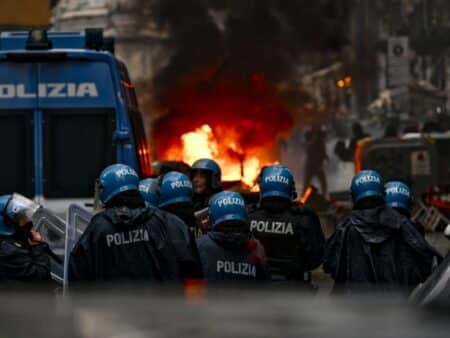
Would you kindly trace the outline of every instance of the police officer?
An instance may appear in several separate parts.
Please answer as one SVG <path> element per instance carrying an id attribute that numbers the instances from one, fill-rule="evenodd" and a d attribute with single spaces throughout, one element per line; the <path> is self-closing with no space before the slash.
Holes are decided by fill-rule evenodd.
<path id="1" fill-rule="evenodd" d="M 157 190 L 158 190 L 158 186 L 157 179 L 153 178 L 148 178 L 141 180 L 139 183 L 139 190 L 144 201 L 147 206 L 156 207 L 157 207 L 159 202 L 159 198 Z"/>
<path id="2" fill-rule="evenodd" d="M 250 229 L 265 247 L 273 280 L 278 281 L 292 281 L 305 283 L 310 287 L 310 271 L 318 267 L 322 262 L 324 242 L 324 237 L 318 217 L 313 211 L 294 201 L 296 197 L 295 186 L 293 176 L 287 167 L 280 165 L 273 165 L 263 168 L 259 179 L 260 193 L 260 200 L 259 205 L 253 207 L 249 212 L 250 224 Z"/>
<path id="3" fill-rule="evenodd" d="M 139 181 L 138 175 L 131 167 L 121 164 L 114 164 L 104 169 L 99 178 L 100 198 L 106 209 L 95 215 L 70 255 L 69 276 L 70 280 L 101 280 L 106 281 L 129 280 L 143 280 L 160 281 L 175 280 L 180 278 L 180 270 L 177 260 L 177 254 L 168 232 L 168 225 L 164 218 L 160 216 L 157 209 L 146 207 L 138 189 Z"/>
<path id="4" fill-rule="evenodd" d="M 210 202 L 210 210 L 212 230 L 207 234 L 203 235 L 198 241 L 198 247 L 206 280 L 212 282 L 237 281 L 245 281 L 268 280 L 270 277 L 263 248 L 258 240 L 254 239 L 248 231 L 248 219 L 246 207 L 243 197 L 237 193 L 228 191 L 224 191 L 213 196 Z"/>
<path id="5" fill-rule="evenodd" d="M 37 210 L 38 206 L 23 196 L 17 194 L 0 196 L 0 281 L 49 281 L 51 268 L 50 263 L 49 248 L 38 233 L 32 230 L 31 216 Z"/>
<path id="6" fill-rule="evenodd" d="M 198 211 L 208 207 L 208 203 L 211 196 L 218 192 L 222 191 L 221 182 L 221 168 L 213 159 L 199 159 L 191 166 L 191 178 L 194 194 L 193 199 L 194 207 L 194 211 Z"/>
<path id="7" fill-rule="evenodd" d="M 425 231 L 424 227 L 420 224 L 411 220 L 410 210 L 412 202 L 412 197 L 410 189 L 407 185 L 402 182 L 398 181 L 392 181 L 385 184 L 385 201 L 386 205 L 392 208 L 407 218 L 416 228 L 424 237 Z"/>
<path id="8" fill-rule="evenodd" d="M 426 279 L 431 272 L 432 265 L 435 252 L 405 217 L 389 207 L 385 206 L 383 180 L 377 172 L 372 170 L 363 170 L 352 179 L 351 190 L 354 207 L 350 214 L 337 224 L 335 232 L 327 242 L 324 263 L 324 270 L 331 275 L 335 282 L 334 290 L 348 292 L 366 290 L 390 291 L 399 289 L 403 289 L 407 291 Z"/>
<path id="9" fill-rule="evenodd" d="M 194 263 L 184 269 L 184 277 L 197 279 L 202 278 L 202 273 L 200 261 L 194 236 L 195 230 L 195 226 L 194 213 L 192 205 L 192 186 L 189 177 L 179 172 L 172 171 L 167 173 L 156 179 L 149 178 L 141 181 L 139 187 L 144 200 L 151 205 L 158 206 L 161 210 L 164 217 L 171 220 L 170 224 L 178 225 L 176 228 L 169 226 L 169 232 L 172 239 L 176 239 L 178 242 L 182 242 L 181 236 L 184 236 L 183 240 L 188 246 L 187 250 L 191 253 L 189 262 Z M 182 257 L 186 255 L 179 255 Z"/>
<path id="10" fill-rule="evenodd" d="M 196 223 L 194 215 L 193 202 L 193 187 L 189 177 L 179 172 L 172 171 L 162 176 L 159 185 L 159 208 L 177 216 L 186 223 L 192 233 L 195 233 Z"/>

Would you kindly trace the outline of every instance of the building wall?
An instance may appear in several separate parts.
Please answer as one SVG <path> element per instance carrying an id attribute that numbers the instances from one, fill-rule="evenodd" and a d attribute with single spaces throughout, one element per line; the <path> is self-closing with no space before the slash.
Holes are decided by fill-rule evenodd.
<path id="1" fill-rule="evenodd" d="M 152 78 L 157 66 L 157 57 L 162 53 L 165 42 L 165 37 L 163 33 L 156 30 L 151 24 L 151 20 L 141 20 L 142 11 L 137 0 L 60 0 L 53 12 L 52 22 L 54 31 L 75 31 L 87 28 L 103 28 L 105 36 L 115 37 L 117 57 L 125 62 L 127 66 L 133 81 L 146 81 Z"/>
<path id="2" fill-rule="evenodd" d="M 9 29 L 26 29 L 32 27 L 47 27 L 50 22 L 50 0 L 0 0 L 0 29 L 4 30 Z"/>

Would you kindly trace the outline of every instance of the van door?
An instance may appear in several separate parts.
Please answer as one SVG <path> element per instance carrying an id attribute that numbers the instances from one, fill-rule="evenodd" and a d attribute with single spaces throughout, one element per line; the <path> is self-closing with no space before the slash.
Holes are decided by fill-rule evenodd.
<path id="1" fill-rule="evenodd" d="M 34 122 L 37 104 L 37 66 L 32 64 L 9 62 L 0 62 L 0 184 L 0 195 L 17 192 L 31 198 L 35 196 L 35 156 L 34 151 L 36 146 L 34 137 L 35 127 Z"/>
<path id="2" fill-rule="evenodd" d="M 93 198 L 95 181 L 102 169 L 108 165 L 114 163 L 115 155 L 115 147 L 113 143 L 113 137 L 115 126 L 115 96 L 109 67 L 106 63 L 71 60 L 63 62 L 39 63 L 39 83 L 40 88 L 39 107 L 42 112 L 43 130 L 43 198 L 48 199 L 56 199 Z"/>

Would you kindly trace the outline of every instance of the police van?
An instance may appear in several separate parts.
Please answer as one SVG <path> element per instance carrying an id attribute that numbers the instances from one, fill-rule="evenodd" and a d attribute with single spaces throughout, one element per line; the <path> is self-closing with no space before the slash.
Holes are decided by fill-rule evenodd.
<path id="1" fill-rule="evenodd" d="M 113 56 L 113 41 L 104 38 L 101 30 L 88 29 L 82 32 L 60 33 L 35 30 L 28 32 L 5 32 L 0 34 L 0 152 L 1 156 L 0 175 L 0 195 L 17 191 L 61 215 L 69 203 L 92 203 L 96 178 L 105 166 L 117 162 L 127 164 L 137 170 L 142 178 L 152 174 L 148 147 L 133 85 L 130 81 L 125 65 Z"/>

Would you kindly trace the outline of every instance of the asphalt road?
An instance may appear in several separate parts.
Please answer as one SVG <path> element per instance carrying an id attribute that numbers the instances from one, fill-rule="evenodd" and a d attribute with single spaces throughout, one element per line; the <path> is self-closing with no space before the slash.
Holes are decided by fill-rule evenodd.
<path id="1" fill-rule="evenodd" d="M 449 337 L 450 312 L 426 310 L 407 304 L 405 300 L 395 296 L 385 297 L 355 297 L 351 299 L 333 298 L 321 296 L 311 297 L 295 291 L 265 290 L 252 290 L 240 288 L 228 289 L 211 289 L 206 293 L 192 291 L 189 298 L 180 290 L 155 290 L 147 291 L 131 288 L 126 292 L 100 290 L 66 295 L 35 292 L 0 293 L 0 337 L 191 337 L 195 338 L 208 337 L 343 337 L 347 338 L 378 337 L 412 338 L 417 337 Z"/>

